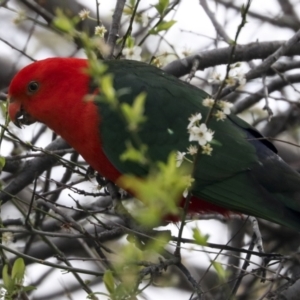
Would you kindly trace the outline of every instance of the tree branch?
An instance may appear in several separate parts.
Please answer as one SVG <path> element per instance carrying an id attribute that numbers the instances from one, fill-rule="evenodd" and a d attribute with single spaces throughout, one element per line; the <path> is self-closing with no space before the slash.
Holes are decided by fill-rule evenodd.
<path id="1" fill-rule="evenodd" d="M 19 192 L 29 184 L 39 175 L 44 172 L 47 168 L 52 167 L 58 160 L 57 156 L 45 155 L 31 160 L 26 161 L 21 171 L 8 186 L 6 186 L 4 190 L 0 192 L 0 199 L 3 204 L 11 199 L 11 195 L 15 195 Z M 45 149 L 49 151 L 56 150 L 61 150 L 66 149 L 71 147 L 62 139 L 60 138 L 54 141 L 45 148 Z"/>
<path id="2" fill-rule="evenodd" d="M 216 20 L 215 15 L 215 14 L 210 10 L 206 0 L 200 0 L 200 3 L 207 15 L 210 19 L 218 35 L 221 36 L 226 43 L 229 44 L 232 40 L 227 34 L 223 28 L 225 28 Z"/>
<path id="3" fill-rule="evenodd" d="M 255 93 L 236 103 L 232 110 L 233 113 L 237 114 L 252 106 L 253 105 L 263 98 L 264 92 L 264 88 L 262 88 Z M 285 78 L 283 79 L 279 77 L 271 81 L 267 86 L 267 87 L 269 94 L 276 90 L 279 90 L 288 85 L 292 83 L 296 83 L 300 82 L 300 74 L 294 74 L 290 75 L 285 75 Z"/>
<path id="4" fill-rule="evenodd" d="M 229 63 L 228 62 L 231 50 L 231 46 L 222 48 L 204 51 L 187 57 L 179 60 L 174 61 L 169 64 L 163 68 L 163 70 L 177 77 L 183 76 L 189 73 L 193 65 L 195 58 L 199 58 L 199 63 L 198 70 L 204 70 L 206 68 Z M 248 61 L 255 59 L 265 59 L 276 51 L 287 42 L 284 41 L 273 41 L 269 42 L 257 42 L 244 45 L 236 45 L 235 55 L 232 60 L 233 63 L 237 62 Z M 290 47 L 284 54 L 286 56 L 290 56 L 299 55 L 300 51 L 300 44 L 298 43 Z"/>
<path id="5" fill-rule="evenodd" d="M 281 57 L 287 53 L 295 44 L 299 42 L 300 38 L 300 30 L 298 30 L 296 34 L 291 38 L 287 41 L 278 49 L 271 55 L 266 58 L 263 63 L 248 72 L 245 77 L 248 80 L 255 78 L 262 75 L 266 73 L 269 68 Z"/>
<path id="6" fill-rule="evenodd" d="M 107 42 L 110 48 L 110 52 L 108 57 L 110 60 L 113 56 L 115 46 L 117 39 L 119 35 L 119 31 L 120 27 L 121 19 L 126 0 L 117 0 L 116 5 L 112 19 L 111 28 L 110 26 L 109 34 Z"/>
<path id="7" fill-rule="evenodd" d="M 298 20 L 289 15 L 283 15 L 283 16 L 279 18 L 274 17 L 270 17 L 254 12 L 250 11 L 249 10 L 248 15 L 261 21 L 264 22 L 280 27 L 285 27 L 290 28 L 296 31 L 299 29 L 300 24 Z M 235 5 L 232 1 L 220 0 L 215 0 L 215 3 L 216 2 L 223 5 L 227 8 L 231 8 L 239 12 L 240 12 L 241 8 L 240 6 Z M 285 0 L 281 0 L 285 2 L 287 1 Z"/>

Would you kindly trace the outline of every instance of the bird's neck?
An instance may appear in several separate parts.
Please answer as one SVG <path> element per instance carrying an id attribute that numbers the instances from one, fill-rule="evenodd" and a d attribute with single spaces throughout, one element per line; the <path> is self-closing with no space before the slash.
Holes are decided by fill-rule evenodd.
<path id="1" fill-rule="evenodd" d="M 79 100 L 77 97 L 76 102 L 64 103 L 64 113 L 60 112 L 53 118 L 51 116 L 46 124 L 64 139 L 78 152 L 79 152 L 89 165 L 103 176 L 115 182 L 120 177 L 120 173 L 115 168 L 108 160 L 102 148 L 102 140 L 100 134 L 101 119 L 100 118 L 99 112 L 93 101 L 85 101 L 85 99 Z"/>

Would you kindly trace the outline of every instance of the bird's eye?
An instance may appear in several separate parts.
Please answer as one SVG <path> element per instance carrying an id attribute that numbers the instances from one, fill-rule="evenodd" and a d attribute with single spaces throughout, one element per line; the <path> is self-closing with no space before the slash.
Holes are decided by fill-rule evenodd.
<path id="1" fill-rule="evenodd" d="M 29 93 L 35 93 L 39 88 L 39 83 L 35 81 L 31 81 L 28 85 L 27 88 Z"/>

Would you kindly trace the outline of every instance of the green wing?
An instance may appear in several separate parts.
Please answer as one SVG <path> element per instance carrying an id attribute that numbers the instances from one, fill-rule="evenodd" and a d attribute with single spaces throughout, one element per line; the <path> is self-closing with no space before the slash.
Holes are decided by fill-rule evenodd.
<path id="1" fill-rule="evenodd" d="M 275 147 L 267 141 L 262 142 L 254 139 L 261 136 L 254 128 L 234 115 L 230 115 L 225 121 L 218 121 L 213 117 L 207 126 L 215 132 L 214 138 L 219 144 L 213 146 L 212 156 L 202 155 L 196 166 L 195 184 L 192 192 L 195 196 L 231 210 L 253 215 L 295 228 L 300 228 L 300 176 L 286 165 L 277 155 Z M 115 89 L 129 88 L 129 92 L 120 97 L 119 101 L 132 104 L 134 98 L 142 92 L 146 92 L 145 116 L 147 120 L 141 128 L 139 135 L 144 143 L 149 147 L 149 155 L 153 161 L 165 161 L 171 151 L 185 151 L 190 144 L 187 130 L 188 120 L 191 115 L 200 112 L 204 118 L 208 114 L 208 109 L 202 105 L 202 100 L 208 96 L 205 92 L 175 78 L 154 67 L 139 62 L 123 61 L 108 61 L 109 73 L 113 73 Z M 102 138 L 104 151 L 108 158 L 121 173 L 129 173 L 139 176 L 147 175 L 148 169 L 138 164 L 120 161 L 120 156 L 125 150 L 125 143 L 131 139 L 123 120 L 117 113 L 101 102 L 97 102 L 101 119 L 100 133 Z"/>

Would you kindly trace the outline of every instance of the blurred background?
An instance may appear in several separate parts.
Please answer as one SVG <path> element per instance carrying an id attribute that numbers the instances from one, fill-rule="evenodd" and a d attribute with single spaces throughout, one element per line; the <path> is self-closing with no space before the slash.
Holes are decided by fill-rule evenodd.
<path id="1" fill-rule="evenodd" d="M 124 220 L 114 215 L 110 208 L 111 198 L 104 190 L 100 190 L 95 177 L 78 172 L 56 157 L 61 156 L 87 169 L 86 162 L 42 124 L 34 124 L 21 130 L 10 123 L 1 143 L 1 157 L 5 157 L 5 165 L 1 174 L 1 200 L 6 203 L 2 206 L 2 243 L 6 258 L 2 263 L 11 262 L 22 253 L 26 263 L 25 285 L 35 286 L 36 290 L 20 294 L 17 299 L 85 299 L 89 293 L 108 293 L 106 288 L 97 272 L 105 272 L 106 266 L 91 242 L 91 236 L 96 237 L 105 245 L 105 257 L 110 261 L 119 261 L 128 252 L 128 232 L 122 228 Z M 230 72 L 234 88 L 223 97 L 234 104 L 233 111 L 258 129 L 276 145 L 282 158 L 298 171 L 300 167 L 299 152 L 299 89 L 300 45 L 296 44 L 281 55 L 271 67 L 252 76 L 248 73 L 253 70 L 284 43 L 296 34 L 300 27 L 300 0 L 274 0 L 264 1 L 252 0 L 247 16 L 247 20 L 238 37 L 236 55 Z M 211 94 L 215 93 L 226 72 L 228 53 L 242 20 L 241 12 L 248 2 L 244 0 L 136 1 L 126 1 L 120 25 L 119 38 L 123 38 L 132 22 L 131 36 L 135 48 L 122 52 L 121 42 L 116 45 L 114 55 L 151 63 L 184 80 L 192 78 L 191 83 Z M 199 228 L 201 232 L 216 249 L 200 246 L 188 240 L 182 246 L 182 263 L 196 281 L 200 281 L 207 299 L 298 299 L 300 285 L 297 281 L 300 275 L 298 254 L 299 233 L 265 221 L 259 221 L 265 253 L 281 253 L 285 257 L 277 258 L 265 269 L 260 267 L 263 261 L 257 253 L 246 258 L 241 249 L 248 249 L 251 244 L 253 233 L 251 224 L 246 216 L 233 215 L 230 219 L 217 215 L 195 216 L 185 227 L 183 237 L 192 240 L 194 228 Z M 107 42 L 117 1 L 35 0 L 1 0 L 0 5 L 0 74 L 1 124 L 5 125 L 6 109 L 5 100 L 9 83 L 18 70 L 35 60 L 58 56 L 65 57 L 86 57 L 81 44 L 53 25 L 55 18 L 62 12 L 71 19 L 76 17 L 80 20 L 76 26 L 77 30 L 87 32 L 91 38 L 95 36 L 95 28 L 100 22 L 107 30 L 102 40 Z M 145 288 L 138 296 L 125 299 L 191 299 L 195 297 L 191 281 L 183 270 L 173 265 L 162 269 L 156 252 L 148 260 L 157 263 L 156 270 L 141 280 L 140 289 Z M 167 3 L 167 9 L 163 21 L 177 21 L 166 30 L 156 30 L 160 15 L 155 6 L 159 3 Z M 88 237 L 68 223 L 65 215 L 70 216 L 91 235 Z M 178 224 L 169 224 L 156 230 L 169 230 L 175 238 L 178 234 Z M 58 210 L 51 206 L 28 205 L 39 199 L 49 200 Z M 78 277 L 71 272 L 62 271 L 67 261 L 78 270 Z M 171 241 L 165 249 L 171 253 L 175 251 L 175 242 Z M 196 58 L 201 58 L 195 72 L 191 72 Z M 266 280 L 261 282 L 262 271 L 266 271 Z M 98 294 L 99 299 L 108 299 L 110 296 Z M 54 263 L 48 267 L 36 261 Z M 49 215 L 38 212 L 41 206 Z M 231 251 L 225 248 L 225 244 L 234 247 Z M 132 15 L 137 4 L 136 13 L 131 23 Z M 129 200 L 127 204 L 129 210 L 132 204 Z M 34 226 L 28 226 L 28 218 Z M 236 289 L 235 295 L 231 295 L 232 289 Z M 249 265 L 242 267 L 248 259 Z M 82 17 L 85 11 L 87 18 Z"/>

